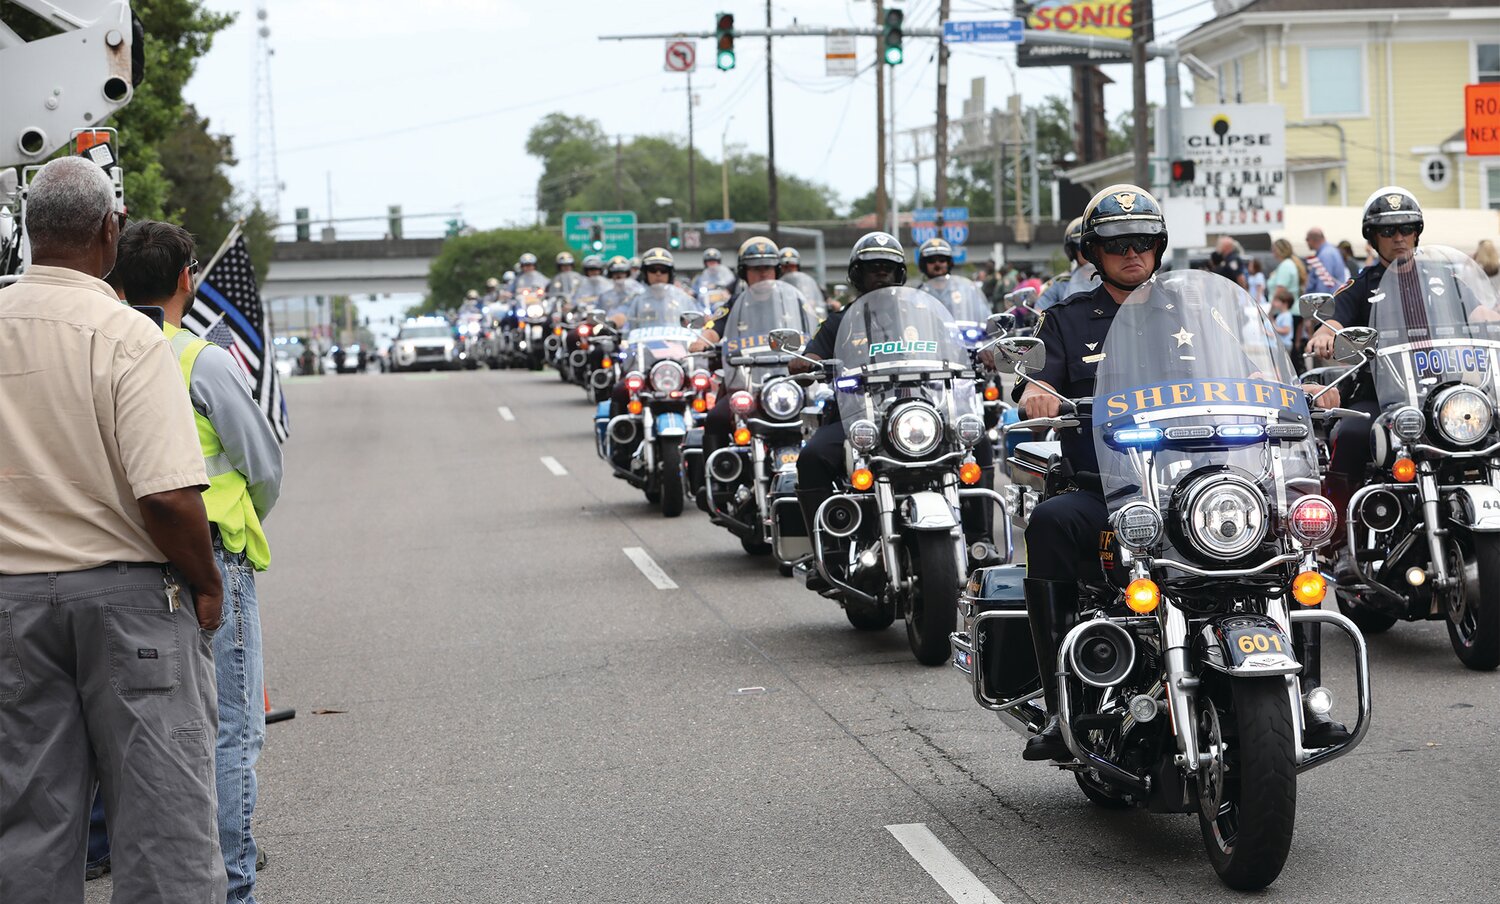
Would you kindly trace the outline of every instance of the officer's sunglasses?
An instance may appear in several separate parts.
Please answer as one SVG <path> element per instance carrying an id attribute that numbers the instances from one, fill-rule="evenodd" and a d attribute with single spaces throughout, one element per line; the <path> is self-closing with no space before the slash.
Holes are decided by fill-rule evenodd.
<path id="1" fill-rule="evenodd" d="M 643 269 L 645 273 L 650 274 L 654 273 L 659 274 L 671 274 L 670 270 L 664 267 L 647 267 Z"/>
<path id="2" fill-rule="evenodd" d="M 1380 237 L 1387 238 L 1393 237 L 1398 233 L 1403 236 L 1411 236 L 1415 234 L 1417 230 L 1417 226 L 1410 224 L 1405 224 L 1397 226 L 1388 226 L 1380 228 L 1377 233 Z"/>
<path id="3" fill-rule="evenodd" d="M 1130 251 L 1134 251 L 1139 255 L 1155 248 L 1158 240 L 1153 236 L 1135 235 L 1137 236 L 1124 236 L 1106 239 L 1100 243 L 1101 250 L 1113 256 L 1123 256 Z"/>

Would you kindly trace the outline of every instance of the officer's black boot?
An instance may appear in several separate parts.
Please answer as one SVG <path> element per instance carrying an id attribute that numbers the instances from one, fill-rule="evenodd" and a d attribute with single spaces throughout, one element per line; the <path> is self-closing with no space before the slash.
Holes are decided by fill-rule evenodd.
<path id="1" fill-rule="evenodd" d="M 816 530 L 816 514 L 821 504 L 833 495 L 832 489 L 827 487 L 803 487 L 799 486 L 797 490 L 797 498 L 807 530 L 807 535 L 810 539 Z M 806 586 L 810 590 L 817 592 L 829 589 L 829 585 L 813 562 L 808 573 Z"/>
<path id="2" fill-rule="evenodd" d="M 1321 684 L 1321 653 L 1320 624 L 1299 624 L 1294 626 L 1294 645 L 1297 649 L 1299 660 L 1302 664 L 1301 685 L 1304 695 Z M 1350 740 L 1351 734 L 1345 725 L 1332 719 L 1328 714 L 1315 714 L 1305 711 L 1302 746 L 1306 749 L 1323 748 Z"/>
<path id="3" fill-rule="evenodd" d="M 1075 583 L 1027 578 L 1024 584 L 1027 609 L 1049 719 L 1042 731 L 1028 741 L 1023 752 L 1023 758 L 1030 761 L 1069 760 L 1073 758 L 1063 739 L 1058 714 L 1058 692 L 1055 672 L 1057 653 L 1063 639 L 1078 619 L 1078 589 Z"/>

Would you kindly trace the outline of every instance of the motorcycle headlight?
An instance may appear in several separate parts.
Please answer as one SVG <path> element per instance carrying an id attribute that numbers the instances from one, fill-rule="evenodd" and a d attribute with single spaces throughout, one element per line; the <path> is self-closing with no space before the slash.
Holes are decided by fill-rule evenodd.
<path id="1" fill-rule="evenodd" d="M 1263 539 L 1267 530 L 1266 501 L 1260 490 L 1241 477 L 1226 474 L 1204 478 L 1188 490 L 1184 505 L 1184 518 L 1187 535 L 1201 553 L 1217 559 L 1237 559 L 1254 549 Z"/>
<path id="2" fill-rule="evenodd" d="M 650 381 L 653 389 L 659 392 L 675 392 L 681 390 L 686 380 L 685 373 L 681 365 L 674 361 L 661 361 L 654 365 L 650 372 Z"/>
<path id="3" fill-rule="evenodd" d="M 983 419 L 973 414 L 964 414 L 957 420 L 956 431 L 960 443 L 966 448 L 970 448 L 976 445 L 984 436 L 985 428 Z"/>
<path id="4" fill-rule="evenodd" d="M 784 379 L 769 382 L 762 390 L 760 400 L 762 408 L 774 418 L 783 420 L 796 416 L 801 410 L 803 399 L 803 392 L 800 386 L 793 381 Z"/>
<path id="5" fill-rule="evenodd" d="M 847 430 L 847 436 L 851 444 L 857 451 L 868 452 L 874 449 L 878 441 L 878 431 L 875 424 L 871 421 L 866 419 L 859 419 L 848 425 Z"/>
<path id="6" fill-rule="evenodd" d="M 941 418 L 935 410 L 924 404 L 907 404 L 898 409 L 888 423 L 888 437 L 895 449 L 904 455 L 916 458 L 932 452 L 940 443 L 943 433 Z"/>
<path id="7" fill-rule="evenodd" d="M 1433 402 L 1434 417 L 1439 433 L 1447 440 L 1455 445 L 1466 446 L 1475 444 L 1488 434 L 1493 420 L 1493 407 L 1486 395 L 1474 387 L 1461 385 L 1451 387 L 1438 393 Z"/>
<path id="8" fill-rule="evenodd" d="M 543 316 L 545 311 L 542 305 L 533 303 L 526 308 L 526 316 L 530 318 L 539 318 Z"/>
<path id="9" fill-rule="evenodd" d="M 1408 442 L 1413 442 L 1421 438 L 1425 429 L 1426 420 L 1419 409 L 1409 406 L 1403 406 L 1391 412 L 1389 416 L 1389 422 L 1393 433 L 1400 438 Z"/>
<path id="10" fill-rule="evenodd" d="M 1155 547 L 1161 539 L 1164 528 L 1163 520 L 1155 507 L 1144 502 L 1131 502 L 1117 510 L 1111 518 L 1117 538 L 1122 545 L 1134 552 L 1141 553 Z"/>

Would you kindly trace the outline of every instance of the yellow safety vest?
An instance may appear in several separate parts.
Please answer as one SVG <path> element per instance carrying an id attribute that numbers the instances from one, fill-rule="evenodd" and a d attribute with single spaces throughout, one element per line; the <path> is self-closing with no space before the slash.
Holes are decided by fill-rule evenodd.
<path id="1" fill-rule="evenodd" d="M 249 494 L 247 479 L 231 463 L 210 420 L 195 409 L 194 416 L 207 474 L 210 482 L 203 496 L 208 519 L 217 526 L 224 548 L 230 552 L 243 553 L 257 571 L 265 571 L 270 563 L 269 545 Z M 190 390 L 192 369 L 197 358 L 209 342 L 167 322 L 164 331 L 178 357 L 183 377 Z"/>

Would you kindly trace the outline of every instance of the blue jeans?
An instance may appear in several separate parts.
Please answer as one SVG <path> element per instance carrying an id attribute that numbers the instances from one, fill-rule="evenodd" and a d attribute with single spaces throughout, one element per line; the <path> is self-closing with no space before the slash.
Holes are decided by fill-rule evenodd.
<path id="1" fill-rule="evenodd" d="M 223 623 L 215 635 L 213 645 L 218 694 L 219 722 L 215 762 L 219 833 L 228 879 L 228 904 L 253 904 L 257 849 L 251 826 L 257 794 L 256 764 L 264 743 L 266 729 L 264 712 L 262 638 L 253 567 L 242 554 L 225 551 L 216 541 L 215 552 L 224 586 Z"/>

